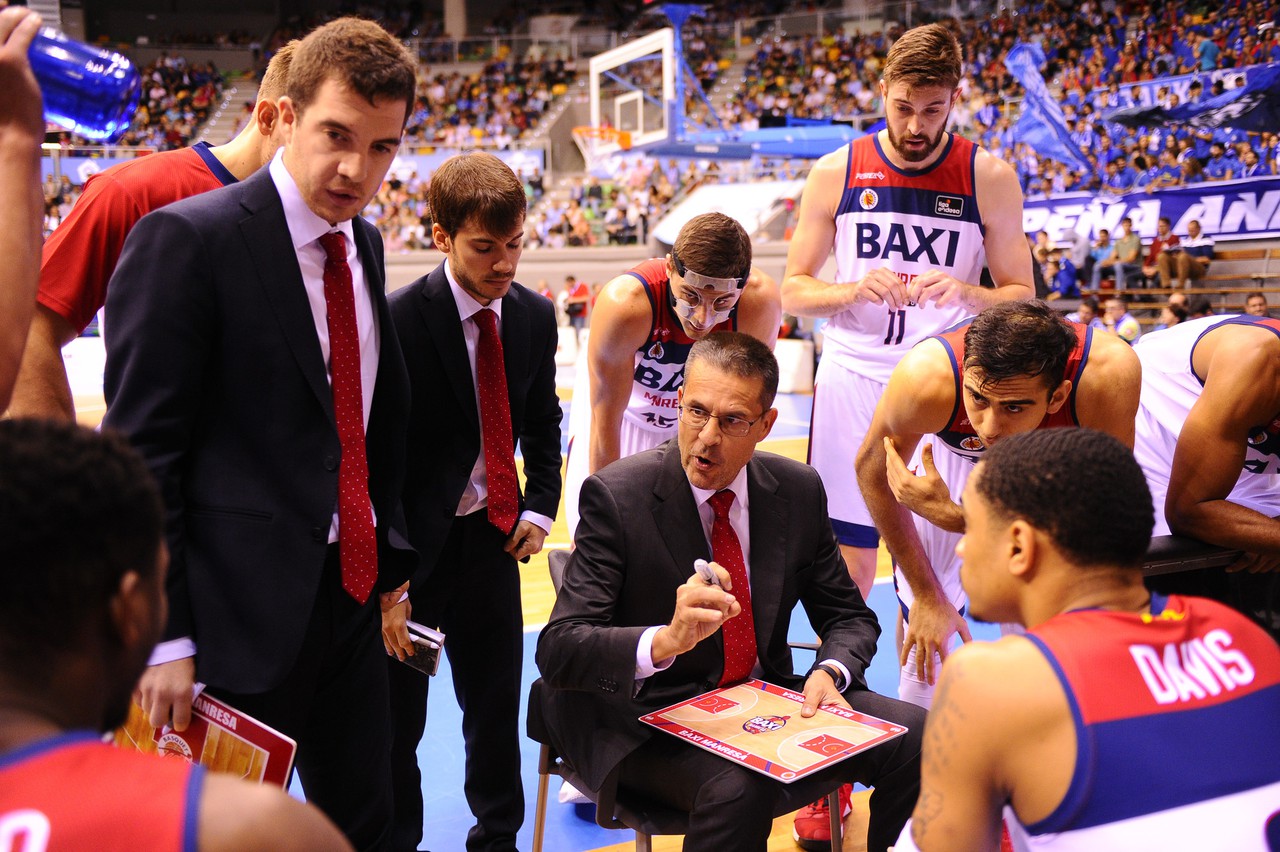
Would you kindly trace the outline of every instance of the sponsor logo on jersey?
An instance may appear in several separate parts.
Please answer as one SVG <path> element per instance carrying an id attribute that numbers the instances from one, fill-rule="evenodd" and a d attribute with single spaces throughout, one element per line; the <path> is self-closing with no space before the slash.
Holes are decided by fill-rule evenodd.
<path id="1" fill-rule="evenodd" d="M 648 357 L 655 360 L 659 360 L 663 357 L 664 351 L 661 342 L 655 342 L 650 348 L 647 353 Z"/>
<path id="2" fill-rule="evenodd" d="M 873 172 L 860 172 L 855 174 L 855 181 L 870 180 L 874 180 L 883 181 L 886 177 L 885 173 L 878 171 Z"/>
<path id="3" fill-rule="evenodd" d="M 960 447 L 965 450 L 972 451 L 980 451 L 985 449 L 985 445 L 980 437 L 974 435 L 964 438 L 960 443 Z"/>
<path id="4" fill-rule="evenodd" d="M 936 201 L 935 211 L 937 215 L 958 218 L 963 215 L 964 202 L 963 198 L 953 196 L 939 195 Z"/>
<path id="5" fill-rule="evenodd" d="M 960 240 L 960 231 L 946 228 L 926 228 L 919 225 L 905 225 L 901 223 L 893 223 L 883 230 L 878 224 L 859 221 L 856 225 L 856 257 L 861 258 L 877 258 L 887 260 L 894 256 L 910 262 L 926 262 L 931 266 L 954 267 Z"/>
<path id="6" fill-rule="evenodd" d="M 879 199 L 878 194 L 873 190 L 868 188 L 862 190 L 859 195 L 859 203 L 863 210 L 870 210 L 875 208 L 878 204 Z"/>
<path id="7" fill-rule="evenodd" d="M 743 730 L 749 733 L 756 734 L 773 732 L 782 729 L 787 723 L 789 716 L 780 716 L 771 715 L 753 717 L 742 725 Z"/>

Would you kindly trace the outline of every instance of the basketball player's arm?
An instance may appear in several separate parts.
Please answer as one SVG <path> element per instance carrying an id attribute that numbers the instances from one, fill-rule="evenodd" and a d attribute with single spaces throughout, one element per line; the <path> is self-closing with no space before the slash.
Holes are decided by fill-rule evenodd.
<path id="1" fill-rule="evenodd" d="M 37 417 L 72 421 L 75 417 L 74 403 L 61 351 L 76 335 L 70 324 L 61 316 L 43 304 L 37 303 L 28 334 L 8 413 L 12 417 Z"/>
<path id="2" fill-rule="evenodd" d="M 1023 196 L 1016 174 L 1011 166 L 984 151 L 979 151 L 975 161 L 975 193 L 985 232 L 984 241 L 986 259 L 995 287 L 986 289 L 975 282 L 962 282 L 939 270 L 929 270 L 916 276 L 909 286 L 910 299 L 918 303 L 935 302 L 938 306 L 959 303 L 975 314 L 1000 301 L 1032 298 L 1034 294 L 1031 254 L 1022 228 Z"/>
<path id="3" fill-rule="evenodd" d="M 40 180 L 40 146 L 45 133 L 40 91 L 26 55 L 40 23 L 40 17 L 21 6 L 0 11 L 0 114 L 0 171 L 5 177 L 0 183 L 0 213 L 5 227 L 0 228 L 0 256 L 5 259 L 4 271 L 0 275 L 0 411 L 8 407 L 27 339 L 39 277 L 39 261 L 42 238 L 44 200 Z"/>
<path id="4" fill-rule="evenodd" d="M 353 848 L 335 825 L 317 808 L 294 799 L 281 789 L 261 784 L 253 784 L 223 773 L 207 772 L 200 799 L 197 833 L 197 849 L 201 852 L 347 852 Z"/>
<path id="5" fill-rule="evenodd" d="M 1080 425 L 1106 432 L 1132 449 L 1135 439 L 1135 424 L 1141 387 L 1141 364 L 1131 345 L 1116 336 L 1096 334 L 1092 338 L 1091 350 L 1076 393 L 1076 411 Z"/>
<path id="6" fill-rule="evenodd" d="M 738 330 L 762 341 L 771 348 L 775 347 L 781 324 L 781 302 L 779 285 L 771 276 L 754 266 L 751 271 L 742 296 L 737 307 Z"/>
<path id="7" fill-rule="evenodd" d="M 587 367 L 590 371 L 591 421 L 589 440 L 589 472 L 593 473 L 621 457 L 621 430 L 623 415 L 631 394 L 635 367 L 635 354 L 648 338 L 652 322 L 652 311 L 644 287 L 633 275 L 625 274 L 612 280 L 601 292 L 592 319 L 592 330 L 588 338 Z"/>
<path id="8" fill-rule="evenodd" d="M 933 654 L 945 659 L 951 635 L 958 632 L 966 642 L 971 637 L 966 622 L 946 596 L 913 523 L 911 510 L 895 498 L 888 481 L 888 443 L 900 458 L 909 458 L 923 435 L 943 429 L 954 405 L 954 381 L 947 356 L 938 342 L 926 341 L 912 349 L 893 372 L 855 461 L 857 479 L 872 520 L 910 586 L 914 601 L 901 652 L 903 662 L 912 647 L 917 647 L 918 666 L 926 682 L 933 683 Z"/>
<path id="9" fill-rule="evenodd" d="M 1233 568 L 1253 571 L 1276 570 L 1280 563 L 1280 521 L 1228 500 L 1243 468 L 1250 431 L 1256 426 L 1269 423 L 1280 410 L 1280 340 L 1266 330 L 1232 329 L 1233 333 L 1218 340 L 1209 361 L 1204 389 L 1183 424 L 1173 458 L 1165 510 L 1171 531 L 1225 547 L 1243 550 L 1247 555 Z M 1198 373 L 1206 375 L 1200 363 L 1195 364 Z"/>
<path id="10" fill-rule="evenodd" d="M 893 311 L 905 307 L 907 300 L 906 287 L 898 276 L 885 268 L 875 268 L 860 281 L 828 283 L 818 277 L 832 250 L 836 236 L 835 216 L 842 194 L 848 158 L 848 148 L 843 147 L 820 159 L 809 174 L 801 199 L 799 217 L 790 247 L 781 290 L 783 311 L 791 314 L 808 317 L 830 317 L 859 302 L 888 305 Z"/>

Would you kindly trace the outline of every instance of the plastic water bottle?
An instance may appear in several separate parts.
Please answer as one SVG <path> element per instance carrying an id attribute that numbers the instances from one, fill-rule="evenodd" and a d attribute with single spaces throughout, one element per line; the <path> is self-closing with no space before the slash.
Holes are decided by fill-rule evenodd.
<path id="1" fill-rule="evenodd" d="M 45 117 L 49 121 L 94 141 L 113 142 L 127 130 L 137 107 L 141 90 L 140 75 L 130 60 L 118 53 L 72 40 L 53 27 L 41 27 L 30 48 L 29 58 L 43 95 Z"/>

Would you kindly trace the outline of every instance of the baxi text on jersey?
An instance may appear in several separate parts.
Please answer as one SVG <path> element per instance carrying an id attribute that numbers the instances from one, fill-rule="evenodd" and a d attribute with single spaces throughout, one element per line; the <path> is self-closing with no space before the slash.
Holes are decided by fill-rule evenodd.
<path id="1" fill-rule="evenodd" d="M 856 257 L 888 259 L 895 256 L 910 262 L 920 262 L 925 259 L 932 266 L 954 267 L 960 239 L 960 231 L 943 228 L 927 228 L 917 225 L 906 226 L 900 223 L 889 224 L 886 232 L 876 223 L 858 222 L 856 226 Z"/>
<path id="2" fill-rule="evenodd" d="M 1205 699 L 1252 683 L 1256 674 L 1254 666 L 1243 652 L 1233 647 L 1233 639 L 1227 631 L 1219 628 L 1184 642 L 1167 644 L 1162 647 L 1142 644 L 1131 645 L 1129 649 L 1143 679 L 1157 704 L 1161 705 Z"/>
<path id="3" fill-rule="evenodd" d="M 683 369 L 666 376 L 661 372 L 642 364 L 636 368 L 634 375 L 634 382 L 642 387 L 664 393 L 674 393 L 683 385 Z"/>

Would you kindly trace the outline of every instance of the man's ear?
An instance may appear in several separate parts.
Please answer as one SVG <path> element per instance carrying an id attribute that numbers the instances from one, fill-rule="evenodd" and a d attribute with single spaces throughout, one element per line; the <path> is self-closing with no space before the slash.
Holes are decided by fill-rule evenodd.
<path id="1" fill-rule="evenodd" d="M 132 649 L 145 641 L 150 641 L 148 626 L 150 622 L 150 606 L 147 600 L 146 584 L 136 571 L 127 571 L 121 578 L 116 590 L 109 602 L 110 626 L 122 647 Z"/>
<path id="2" fill-rule="evenodd" d="M 1035 529 L 1027 521 L 1019 519 L 1012 522 L 1007 531 L 1009 573 L 1016 577 L 1024 577 L 1034 569 L 1038 554 L 1038 543 Z"/>
<path id="3" fill-rule="evenodd" d="M 451 240 L 448 234 L 441 225 L 437 223 L 433 223 L 432 228 L 432 239 L 437 249 L 443 253 L 448 254 L 451 250 Z"/>
<path id="4" fill-rule="evenodd" d="M 1064 379 L 1051 394 L 1048 402 L 1047 411 L 1050 414 L 1056 413 L 1066 402 L 1069 397 L 1073 384 L 1070 379 Z"/>
<path id="5" fill-rule="evenodd" d="M 277 103 L 268 99 L 261 99 L 254 106 L 254 117 L 259 133 L 265 137 L 270 137 L 276 128 L 280 118 L 280 113 Z"/>

